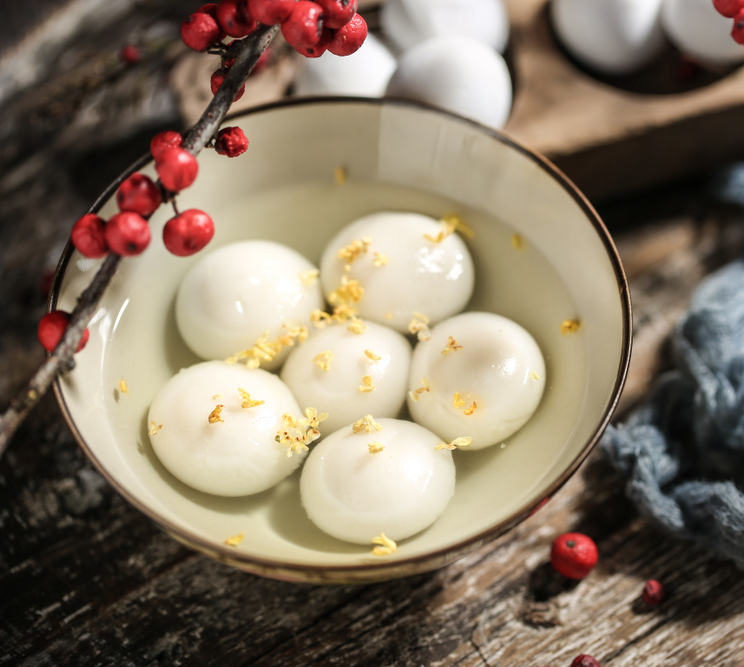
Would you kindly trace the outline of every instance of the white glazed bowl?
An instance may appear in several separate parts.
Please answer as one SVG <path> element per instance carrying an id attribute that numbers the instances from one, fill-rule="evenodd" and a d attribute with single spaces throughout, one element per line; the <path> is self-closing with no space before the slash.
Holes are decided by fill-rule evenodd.
<path id="1" fill-rule="evenodd" d="M 607 425 L 623 385 L 630 357 L 631 319 L 628 288 L 614 245 L 594 210 L 570 182 L 548 162 L 500 133 L 441 111 L 399 101 L 333 98 L 297 101 L 258 108 L 232 119 L 251 140 L 247 154 L 231 160 L 206 150 L 200 157 L 200 178 L 180 196 L 180 208 L 199 207 L 211 213 L 217 232 L 206 252 L 241 238 L 271 239 L 292 246 L 317 264 L 325 244 L 346 222 L 378 210 L 413 210 L 439 217 L 456 211 L 474 229 L 475 239 L 468 241 L 476 267 L 476 289 L 468 309 L 492 311 L 512 318 L 531 332 L 546 355 L 548 388 L 533 419 L 504 445 L 475 452 L 454 452 L 458 480 L 453 501 L 433 526 L 402 542 L 391 557 L 374 557 L 368 548 L 347 544 L 323 534 L 309 521 L 299 499 L 299 474 L 256 496 L 222 499 L 198 492 L 177 481 L 155 458 L 147 436 L 147 408 L 162 384 L 178 370 L 197 361 L 177 334 L 173 304 L 180 279 L 199 257 L 179 258 L 167 253 L 159 237 L 170 212 L 163 206 L 152 218 L 153 242 L 143 255 L 124 261 L 91 323 L 89 344 L 77 357 L 76 369 L 55 383 L 58 400 L 72 430 L 98 471 L 130 502 L 178 540 L 217 559 L 250 572 L 281 579 L 317 582 L 368 582 L 422 572 L 446 565 L 512 528 L 577 469 Z M 57 307 L 69 310 L 100 262 L 85 259 L 67 247 L 53 285 Z M 115 212 L 114 191 L 125 174 L 93 205 L 105 217 Z M 572 335 L 560 333 L 563 319 L 579 319 L 582 327 Z M 246 537 L 237 547 L 227 546 L 224 540 L 240 533 Z M 349 178 L 338 185 L 334 174 L 342 166 Z M 152 174 L 152 165 L 144 159 L 135 167 Z M 128 392 L 119 392 L 119 380 L 126 380 Z"/>

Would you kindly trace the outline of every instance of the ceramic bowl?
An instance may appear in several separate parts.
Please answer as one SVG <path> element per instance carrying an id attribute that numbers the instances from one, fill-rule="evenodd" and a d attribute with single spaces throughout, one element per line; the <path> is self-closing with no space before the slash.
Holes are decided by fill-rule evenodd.
<path id="1" fill-rule="evenodd" d="M 253 573 L 288 580 L 319 582 L 366 582 L 413 574 L 444 566 L 509 530 L 568 479 L 598 440 L 617 403 L 629 363 L 632 326 L 628 288 L 615 247 L 597 214 L 571 183 L 547 161 L 502 134 L 441 111 L 399 101 L 334 98 L 296 101 L 257 108 L 231 119 L 251 140 L 247 153 L 231 160 L 208 150 L 200 154 L 200 178 L 178 198 L 181 210 L 194 207 L 208 211 L 216 222 L 216 235 L 204 253 L 239 239 L 272 239 L 296 249 L 317 264 L 327 241 L 345 224 L 364 214 L 382 210 L 413 210 L 436 217 L 456 212 L 475 232 L 468 244 L 476 267 L 476 288 L 467 310 L 493 311 L 517 321 L 535 337 L 547 361 L 547 385 L 541 404 L 529 423 L 504 443 L 476 452 L 455 451 L 456 493 L 442 516 L 426 530 L 401 542 L 393 556 L 377 557 L 366 547 L 344 543 L 324 534 L 309 521 L 299 499 L 299 472 L 262 494 L 234 499 L 201 494 L 178 481 L 157 460 L 148 441 L 147 410 L 158 389 L 179 369 L 199 361 L 180 338 L 174 319 L 174 301 L 179 281 L 202 254 L 187 259 L 169 255 L 160 240 L 162 226 L 171 214 L 164 206 L 152 217 L 153 241 L 144 254 L 124 261 L 90 324 L 90 340 L 74 370 L 55 384 L 59 403 L 80 445 L 101 474 L 132 504 L 178 540 L 221 561 Z M 101 261 L 85 259 L 68 246 L 53 285 L 56 307 L 69 310 Z M 107 190 L 92 208 L 106 218 L 116 211 L 114 195 L 119 182 L 135 169 L 154 175 L 151 162 L 144 158 Z M 247 536 L 236 548 L 225 544 L 226 538 L 239 534 Z M 566 319 L 581 323 L 577 331 L 567 333 L 561 326 Z M 126 381 L 128 392 L 119 391 L 120 380 Z"/>

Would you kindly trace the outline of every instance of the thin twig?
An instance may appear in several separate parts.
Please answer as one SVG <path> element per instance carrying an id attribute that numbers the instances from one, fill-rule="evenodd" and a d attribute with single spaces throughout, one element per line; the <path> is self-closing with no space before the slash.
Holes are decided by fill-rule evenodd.
<path id="1" fill-rule="evenodd" d="M 96 311 L 100 300 L 115 274 L 122 259 L 118 254 L 110 253 L 104 261 L 88 287 L 82 292 L 72 313 L 70 323 L 56 348 L 43 362 L 26 385 L 12 401 L 9 407 L 0 419 L 0 455 L 1 457 L 14 433 L 57 376 L 74 368 L 74 355 L 85 329 Z M 279 30 L 279 26 L 260 26 L 246 39 L 236 41 L 227 51 L 227 55 L 236 59 L 226 75 L 222 85 L 197 123 L 185 137 L 183 147 L 195 156 L 209 143 L 216 134 L 236 95 L 264 51 Z"/>

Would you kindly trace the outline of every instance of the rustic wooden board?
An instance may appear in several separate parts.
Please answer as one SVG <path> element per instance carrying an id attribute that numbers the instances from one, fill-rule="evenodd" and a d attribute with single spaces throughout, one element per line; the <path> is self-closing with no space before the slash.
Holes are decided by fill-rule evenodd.
<path id="1" fill-rule="evenodd" d="M 593 653 L 605 667 L 741 667 L 744 638 L 744 574 L 732 565 L 686 543 L 669 539 L 638 515 L 623 495 L 622 483 L 595 454 L 545 507 L 506 536 L 446 568 L 428 574 L 375 585 L 323 587 L 276 582 L 244 574 L 190 551 L 168 537 L 119 497 L 91 467 L 73 441 L 51 396 L 46 396 L 17 436 L 0 465 L 0 666 L 65 666 L 258 665 L 328 665 L 390 667 L 448 666 L 487 667 L 567 667 L 578 652 Z M 44 307 L 43 273 L 55 264 L 72 223 L 104 183 L 146 147 L 152 128 L 177 124 L 176 105 L 156 107 L 163 92 L 156 90 L 173 62 L 170 56 L 149 60 L 142 66 L 101 77 L 94 69 L 107 56 L 82 40 L 77 47 L 88 56 L 64 72 L 65 91 L 56 75 L 0 110 L 0 174 L 0 406 L 4 404 L 43 356 L 33 332 Z M 617 241 L 630 278 L 636 318 L 635 352 L 623 407 L 642 399 L 657 374 L 670 364 L 665 339 L 701 277 L 742 252 L 742 209 L 716 201 L 705 182 L 695 182 L 599 208 Z M 586 532 L 598 541 L 601 563 L 587 579 L 573 586 L 553 574 L 546 561 L 552 538 L 568 529 Z M 642 583 L 649 576 L 665 581 L 671 597 L 652 610 L 639 600 Z M 106 116 L 91 118 L 90 108 L 107 109 Z"/>

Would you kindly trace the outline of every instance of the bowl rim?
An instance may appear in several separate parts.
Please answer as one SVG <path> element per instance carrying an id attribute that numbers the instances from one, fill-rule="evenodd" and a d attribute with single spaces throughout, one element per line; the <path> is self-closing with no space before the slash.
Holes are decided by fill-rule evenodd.
<path id="1" fill-rule="evenodd" d="M 616 246 L 602 220 L 592 205 L 567 176 L 544 156 L 520 143 L 503 132 L 434 106 L 406 99 L 332 96 L 285 99 L 257 106 L 228 115 L 223 123 L 245 117 L 290 107 L 334 105 L 389 107 L 407 107 L 445 116 L 458 123 L 469 125 L 480 133 L 520 153 L 529 159 L 555 180 L 580 208 L 601 240 L 614 271 L 622 310 L 622 350 L 614 387 L 609 402 L 594 432 L 571 463 L 549 486 L 542 497 L 527 502 L 507 518 L 478 533 L 451 545 L 415 556 L 350 565 L 304 564 L 271 560 L 239 552 L 224 545 L 216 544 L 174 524 L 131 494 L 103 465 L 85 441 L 77 427 L 65 400 L 60 377 L 55 378 L 53 386 L 55 395 L 63 416 L 79 446 L 97 470 L 120 495 L 173 538 L 220 561 L 251 573 L 282 580 L 313 583 L 370 583 L 433 570 L 448 564 L 502 535 L 522 521 L 558 491 L 578 469 L 602 436 L 616 408 L 627 377 L 632 347 L 632 310 L 629 287 Z M 125 179 L 152 160 L 149 151 L 118 176 L 96 199 L 86 213 L 97 213 L 113 195 Z M 48 312 L 55 309 L 60 293 L 62 280 L 75 248 L 69 239 L 55 272 L 47 306 Z"/>

